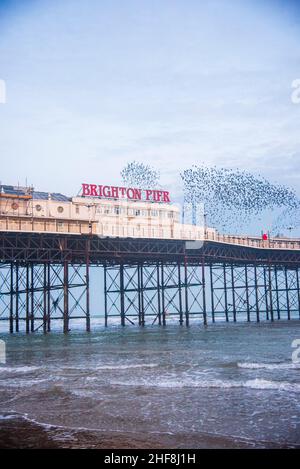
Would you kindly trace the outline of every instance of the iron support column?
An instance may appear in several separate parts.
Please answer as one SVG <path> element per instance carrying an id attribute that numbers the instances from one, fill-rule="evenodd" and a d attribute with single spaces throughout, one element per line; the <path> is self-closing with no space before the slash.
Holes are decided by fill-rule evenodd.
<path id="1" fill-rule="evenodd" d="M 15 291 L 16 295 L 16 304 L 15 321 L 15 331 L 18 332 L 19 332 L 19 264 L 17 261 L 16 266 L 16 287 Z"/>
<path id="2" fill-rule="evenodd" d="M 250 310 L 249 295 L 249 291 L 248 274 L 248 267 L 246 263 L 245 265 L 245 284 L 246 296 L 247 314 L 247 322 L 250 322 Z"/>
<path id="3" fill-rule="evenodd" d="M 210 278 L 211 296 L 211 301 L 212 317 L 212 321 L 214 324 L 215 320 L 215 316 L 214 299 L 214 288 L 213 275 L 213 271 L 212 262 L 210 265 Z"/>
<path id="4" fill-rule="evenodd" d="M 43 268 L 43 331 L 45 335 L 47 332 L 47 288 L 47 265 L 48 264 L 44 263 Z"/>
<path id="5" fill-rule="evenodd" d="M 231 277 L 232 289 L 232 293 L 233 311 L 233 319 L 235 323 L 236 321 L 236 309 L 235 292 L 235 288 L 234 271 L 234 267 L 232 263 L 231 265 Z"/>
<path id="6" fill-rule="evenodd" d="M 30 330 L 30 302 L 29 304 L 30 297 L 29 292 L 30 294 L 30 287 L 29 276 L 30 272 L 29 265 L 27 262 L 26 267 L 26 334 L 29 334 Z"/>
<path id="7" fill-rule="evenodd" d="M 139 281 L 140 279 L 139 285 L 140 303 L 139 318 L 139 322 L 141 326 L 144 326 L 145 324 L 145 320 L 144 301 L 144 289 L 143 270 L 143 264 L 139 264 L 138 268 L 140 272 L 140 276 Z"/>
<path id="8" fill-rule="evenodd" d="M 179 302 L 179 322 L 181 326 L 183 323 L 183 315 L 182 298 L 182 294 L 181 275 L 181 264 L 179 260 L 178 263 L 178 284 Z"/>
<path id="9" fill-rule="evenodd" d="M 299 270 L 297 266 L 296 269 L 296 274 L 297 290 L 298 305 L 298 309 L 299 317 L 300 319 L 300 293 L 299 276 Z"/>
<path id="10" fill-rule="evenodd" d="M 205 260 L 203 256 L 201 265 L 202 273 L 202 285 L 203 303 L 203 320 L 205 327 L 207 324 L 207 320 L 206 303 L 206 299 L 205 280 Z"/>
<path id="11" fill-rule="evenodd" d="M 158 316 L 158 322 L 161 327 L 162 322 L 161 313 L 161 297 L 160 278 L 160 272 L 159 263 L 158 261 L 156 265 L 157 281 L 157 298 Z"/>
<path id="12" fill-rule="evenodd" d="M 31 304 L 30 319 L 31 317 L 30 324 L 30 329 L 33 334 L 34 330 L 34 263 L 31 263 L 30 275 L 31 279 L 30 284 L 31 282 L 30 288 L 31 298 Z"/>
<path id="13" fill-rule="evenodd" d="M 257 267 L 255 263 L 254 266 L 254 276 L 255 290 L 255 294 L 256 312 L 256 318 L 257 322 L 260 322 L 259 308 L 258 291 L 257 273 Z"/>
<path id="14" fill-rule="evenodd" d="M 280 320 L 280 308 L 279 299 L 278 282 L 278 270 L 276 265 L 275 268 L 275 280 L 276 296 L 277 314 L 277 319 Z"/>
<path id="15" fill-rule="evenodd" d="M 63 282 L 64 294 L 64 300 L 63 321 L 63 332 L 68 334 L 69 330 L 69 274 L 68 276 L 69 267 L 68 260 L 64 261 L 64 278 Z"/>
<path id="16" fill-rule="evenodd" d="M 268 270 L 269 290 L 269 294 L 270 304 L 270 309 L 271 321 L 274 321 L 273 304 L 272 286 L 272 277 L 271 266 L 269 263 Z"/>
<path id="17" fill-rule="evenodd" d="M 290 319 L 290 306 L 289 293 L 288 276 L 288 270 L 286 266 L 285 267 L 285 286 L 286 292 L 287 310 L 287 317 L 289 321 Z"/>
<path id="18" fill-rule="evenodd" d="M 266 270 L 266 266 L 264 266 L 264 284 L 265 296 L 266 314 L 266 319 L 269 320 L 269 308 L 268 295 L 268 291 L 269 289 L 267 285 Z"/>
<path id="19" fill-rule="evenodd" d="M 47 331 L 50 332 L 51 330 L 51 316 L 50 318 L 51 310 L 51 288 L 50 290 L 51 284 L 51 266 L 49 261 L 47 264 Z"/>
<path id="20" fill-rule="evenodd" d="M 162 322 L 163 326 L 166 326 L 166 320 L 165 301 L 165 294 L 164 275 L 164 264 L 162 260 L 161 267 L 161 284 L 162 302 Z"/>
<path id="21" fill-rule="evenodd" d="M 14 306 L 14 266 L 12 261 L 10 264 L 10 314 L 9 318 L 10 326 L 10 333 L 13 333 L 14 331 L 14 310 L 13 312 Z"/>
<path id="22" fill-rule="evenodd" d="M 90 277 L 89 273 L 90 267 L 90 242 L 88 239 L 86 246 L 86 331 L 90 333 Z"/>
<path id="23" fill-rule="evenodd" d="M 187 264 L 187 260 L 185 256 L 184 261 L 184 270 L 185 288 L 185 315 L 186 325 L 188 328 L 189 324 L 189 311 L 188 292 L 188 277 Z"/>
<path id="24" fill-rule="evenodd" d="M 108 316 L 107 299 L 107 267 L 105 262 L 104 267 L 104 307 L 105 323 L 105 327 L 109 326 L 108 325 Z"/>
<path id="25" fill-rule="evenodd" d="M 227 290 L 227 286 L 226 269 L 226 265 L 224 262 L 223 267 L 223 274 L 224 286 L 224 290 L 225 312 L 226 322 L 230 321 L 229 320 L 228 313 L 228 305 Z"/>
<path id="26" fill-rule="evenodd" d="M 119 268 L 120 270 L 120 306 L 121 320 L 121 324 L 124 328 L 125 324 L 125 307 L 124 288 L 124 265 L 122 264 L 121 263 Z"/>

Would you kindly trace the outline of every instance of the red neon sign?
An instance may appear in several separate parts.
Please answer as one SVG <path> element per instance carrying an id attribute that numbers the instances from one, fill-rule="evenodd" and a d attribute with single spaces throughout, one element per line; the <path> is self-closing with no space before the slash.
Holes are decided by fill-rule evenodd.
<path id="1" fill-rule="evenodd" d="M 147 189 L 131 188 L 112 186 L 90 184 L 82 183 L 82 196 L 87 197 L 109 198 L 118 199 L 136 200 L 157 202 L 162 203 L 170 203 L 170 196 L 168 191 L 161 190 Z"/>

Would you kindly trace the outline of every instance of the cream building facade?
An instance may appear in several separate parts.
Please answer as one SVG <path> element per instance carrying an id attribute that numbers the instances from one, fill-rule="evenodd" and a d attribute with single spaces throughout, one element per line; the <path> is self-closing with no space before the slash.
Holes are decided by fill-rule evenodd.
<path id="1" fill-rule="evenodd" d="M 34 191 L 29 188 L 23 188 L 11 186 L 0 186 L 0 231 L 28 231 L 53 233 L 86 234 L 91 233 L 102 237 L 174 239 L 183 239 L 198 240 L 204 238 L 204 229 L 209 237 L 214 234 L 215 230 L 201 226 L 180 223 L 180 207 L 169 203 L 159 203 L 136 200 L 132 201 L 121 199 L 110 199 L 90 197 L 68 197 L 61 194 Z"/>

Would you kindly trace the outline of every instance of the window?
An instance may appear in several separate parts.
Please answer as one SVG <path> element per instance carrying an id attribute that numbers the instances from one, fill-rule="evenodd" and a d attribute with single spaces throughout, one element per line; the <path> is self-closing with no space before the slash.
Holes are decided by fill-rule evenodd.
<path id="1" fill-rule="evenodd" d="M 168 218 L 173 218 L 173 214 L 174 216 L 173 212 L 168 212 Z"/>
<path id="2" fill-rule="evenodd" d="M 58 213 L 63 213 L 64 209 L 62 206 L 59 206 L 57 209 Z"/>
<path id="3" fill-rule="evenodd" d="M 79 206 L 76 206 L 76 214 L 79 214 L 80 211 Z"/>
<path id="4" fill-rule="evenodd" d="M 118 215 L 120 214 L 120 207 L 116 206 L 114 208 L 114 213 Z"/>
<path id="5" fill-rule="evenodd" d="M 151 210 L 151 216 L 158 216 L 158 210 Z"/>
<path id="6" fill-rule="evenodd" d="M 42 210 L 42 206 L 38 204 L 35 206 L 35 208 L 38 212 Z"/>
<path id="7" fill-rule="evenodd" d="M 141 211 L 138 209 L 136 209 L 135 212 L 135 216 L 140 216 L 141 215 Z"/>
<path id="8" fill-rule="evenodd" d="M 11 207 L 13 210 L 17 210 L 19 207 L 19 205 L 15 202 L 14 201 L 11 205 Z"/>

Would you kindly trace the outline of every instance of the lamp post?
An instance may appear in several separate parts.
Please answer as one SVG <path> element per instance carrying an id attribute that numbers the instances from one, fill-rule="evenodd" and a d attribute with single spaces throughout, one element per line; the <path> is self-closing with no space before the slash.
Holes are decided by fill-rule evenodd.
<path id="1" fill-rule="evenodd" d="M 204 237 L 206 240 L 207 236 L 207 213 L 204 213 Z"/>

